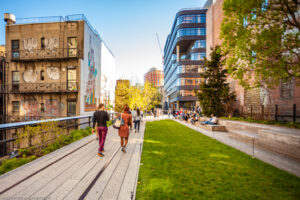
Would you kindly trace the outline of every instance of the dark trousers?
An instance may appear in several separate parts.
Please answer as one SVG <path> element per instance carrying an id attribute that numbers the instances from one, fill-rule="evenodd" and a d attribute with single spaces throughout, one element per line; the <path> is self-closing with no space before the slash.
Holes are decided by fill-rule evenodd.
<path id="1" fill-rule="evenodd" d="M 140 120 L 136 120 L 135 123 L 135 130 L 136 130 L 138 126 L 138 132 L 140 128 Z"/>
<path id="2" fill-rule="evenodd" d="M 98 132 L 99 136 L 99 147 L 98 152 L 101 153 L 99 152 L 103 151 L 104 146 L 107 132 L 108 128 L 106 127 L 97 127 Z"/>

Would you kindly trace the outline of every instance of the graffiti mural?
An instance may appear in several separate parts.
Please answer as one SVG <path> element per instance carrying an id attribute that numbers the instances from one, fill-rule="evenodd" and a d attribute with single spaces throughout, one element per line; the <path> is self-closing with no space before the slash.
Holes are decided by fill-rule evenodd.
<path id="1" fill-rule="evenodd" d="M 96 107 L 97 100 L 95 96 L 95 92 L 96 84 L 95 85 L 97 73 L 97 69 L 95 65 L 95 59 L 94 50 L 92 47 L 88 53 L 88 71 L 89 69 L 88 79 L 86 87 L 85 96 L 85 111 L 89 111 L 95 109 Z M 91 42 L 91 37 L 90 39 L 90 44 Z"/>
<path id="2" fill-rule="evenodd" d="M 55 99 L 47 99 L 45 105 L 45 110 L 43 115 L 48 117 L 53 116 L 62 116 L 62 113 L 61 113 L 64 109 L 64 104 Z"/>
<path id="3" fill-rule="evenodd" d="M 24 82 L 28 83 L 32 83 L 36 82 L 38 78 L 38 74 L 36 70 L 30 69 L 26 70 L 23 74 L 23 78 Z"/>
<path id="4" fill-rule="evenodd" d="M 23 39 L 23 46 L 25 50 L 32 51 L 37 47 L 38 43 L 37 39 L 33 38 L 29 38 L 27 39 Z"/>
<path id="5" fill-rule="evenodd" d="M 25 120 L 35 120 L 39 119 L 41 112 L 40 114 L 39 103 L 35 100 L 28 100 L 24 101 L 21 101 L 21 107 L 20 112 L 21 110 L 21 115 L 24 116 Z"/>
<path id="6" fill-rule="evenodd" d="M 63 116 L 63 112 L 65 107 L 64 103 L 61 102 L 55 99 L 48 99 L 45 102 L 42 109 L 42 106 L 43 102 L 39 102 L 36 100 L 29 100 L 21 101 L 21 107 L 20 112 L 21 110 L 21 115 L 24 116 L 25 120 L 38 120 L 44 117 L 58 117 Z"/>
<path id="7" fill-rule="evenodd" d="M 59 40 L 57 38 L 53 37 L 51 38 L 46 38 L 45 41 L 45 48 L 51 50 L 51 51 L 55 51 L 56 49 L 57 47 L 58 49 L 59 44 Z"/>

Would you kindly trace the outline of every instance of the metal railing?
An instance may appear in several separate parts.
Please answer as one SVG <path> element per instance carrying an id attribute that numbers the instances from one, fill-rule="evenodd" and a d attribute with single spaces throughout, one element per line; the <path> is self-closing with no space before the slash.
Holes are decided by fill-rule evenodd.
<path id="1" fill-rule="evenodd" d="M 78 58 L 82 58 L 84 53 L 77 48 L 53 48 L 52 50 L 45 48 L 42 49 L 22 50 L 18 50 L 8 51 L 7 53 L 8 59 L 9 57 L 11 61 L 18 61 L 35 60 L 54 59 L 61 59 Z"/>
<path id="2" fill-rule="evenodd" d="M 60 127 L 68 130 L 74 128 L 78 130 L 79 126 L 85 125 L 91 127 L 93 122 L 92 121 L 92 115 L 83 115 L 81 116 L 67 117 L 51 119 L 41 120 L 30 121 L 18 122 L 14 123 L 0 124 L 0 134 L 5 134 L 5 135 L 2 135 L 2 138 L 6 138 L 6 133 L 7 132 L 11 130 L 16 130 L 21 128 L 25 128 L 27 126 L 36 126 L 42 123 L 49 122 L 59 122 L 58 126 Z M 0 140 L 0 150 L 4 148 L 5 148 L 5 152 L 0 153 L 0 157 L 8 154 L 11 149 L 6 145 L 13 142 L 18 138 L 14 137 L 10 137 L 12 138 Z M 109 112 L 110 117 L 112 120 L 115 114 L 114 112 Z"/>
<path id="3" fill-rule="evenodd" d="M 16 19 L 16 23 L 14 24 L 24 24 L 35 23 L 39 23 L 56 22 L 63 22 L 64 20 L 65 19 L 61 16 L 49 16 L 47 17 L 42 17 L 26 18 L 22 18 Z"/>
<path id="4" fill-rule="evenodd" d="M 25 128 L 25 126 L 36 126 L 42 123 L 47 122 L 60 122 L 59 126 L 68 130 L 72 128 L 78 129 L 78 127 L 82 125 L 86 125 L 91 126 L 92 120 L 91 122 L 92 116 L 90 115 L 86 115 L 82 116 L 69 117 L 52 119 L 45 120 L 31 121 L 12 123 L 4 124 L 0 124 L 0 134 L 6 134 L 4 135 L 6 136 L 2 135 L 2 139 L 7 137 L 6 133 L 11 130 L 17 130 L 21 128 Z M 11 137 L 11 138 L 0 140 L 0 149 L 4 148 L 5 152 L 0 152 L 0 156 L 4 156 L 8 154 L 9 152 L 13 150 L 13 148 L 6 144 L 8 144 L 13 142 L 18 138 L 14 137 Z M 80 123 L 79 119 L 80 120 L 83 120 L 86 119 L 85 122 Z"/>
<path id="5" fill-rule="evenodd" d="M 79 84 L 76 82 L 66 82 L 62 83 L 28 83 L 14 84 L 0 85 L 0 93 L 11 94 L 17 94 L 36 93 L 77 93 L 79 89 Z"/>

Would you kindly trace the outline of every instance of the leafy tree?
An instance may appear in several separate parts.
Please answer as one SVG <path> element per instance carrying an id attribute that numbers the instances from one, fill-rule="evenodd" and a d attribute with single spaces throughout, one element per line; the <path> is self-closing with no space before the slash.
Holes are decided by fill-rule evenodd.
<path id="1" fill-rule="evenodd" d="M 291 80 L 293 77 L 300 78 L 300 36 L 299 31 L 300 27 L 299 14 L 300 4 L 299 0 L 225 0 L 223 5 L 224 17 L 221 28 L 221 37 L 223 41 L 222 49 L 226 55 L 226 67 L 229 73 L 233 78 L 238 79 L 241 84 L 246 87 L 252 86 L 256 87 L 264 83 L 270 86 L 278 84 L 280 80 Z"/>
<path id="2" fill-rule="evenodd" d="M 117 112 L 121 112 L 123 109 L 125 104 L 129 104 L 130 100 L 130 95 L 129 91 L 130 89 L 130 84 L 129 80 L 121 80 L 118 82 L 117 83 L 115 91 L 115 111 Z"/>
<path id="3" fill-rule="evenodd" d="M 158 106 L 160 103 L 160 95 L 158 89 L 151 83 L 147 81 L 146 81 L 144 85 L 143 91 L 142 96 L 143 94 L 145 108 L 143 109 L 146 109 L 148 111 L 153 108 Z"/>
<path id="4" fill-rule="evenodd" d="M 236 97 L 234 93 L 230 92 L 230 88 L 228 83 L 226 83 L 227 71 L 226 69 L 223 69 L 222 62 L 223 55 L 221 54 L 221 50 L 219 46 L 216 46 L 210 54 L 211 60 L 205 59 L 205 67 L 206 71 L 199 76 L 204 79 L 200 84 L 200 89 L 197 93 L 204 115 L 209 116 L 214 113 L 217 116 L 221 116 L 225 114 L 228 105 L 232 105 Z"/>

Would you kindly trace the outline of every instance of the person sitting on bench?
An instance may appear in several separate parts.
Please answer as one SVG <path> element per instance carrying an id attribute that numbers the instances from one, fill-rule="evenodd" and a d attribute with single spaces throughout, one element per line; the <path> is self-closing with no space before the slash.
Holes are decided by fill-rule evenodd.
<path id="1" fill-rule="evenodd" d="M 193 125 L 194 125 L 196 121 L 198 121 L 196 114 L 197 113 L 193 113 L 191 117 L 191 120 L 190 120 Z"/>
<path id="2" fill-rule="evenodd" d="M 205 124 L 213 125 L 217 125 L 218 121 L 218 118 L 215 116 L 213 115 L 215 114 L 211 114 L 211 117 L 209 121 L 205 121 L 200 124 L 207 125 Z"/>

